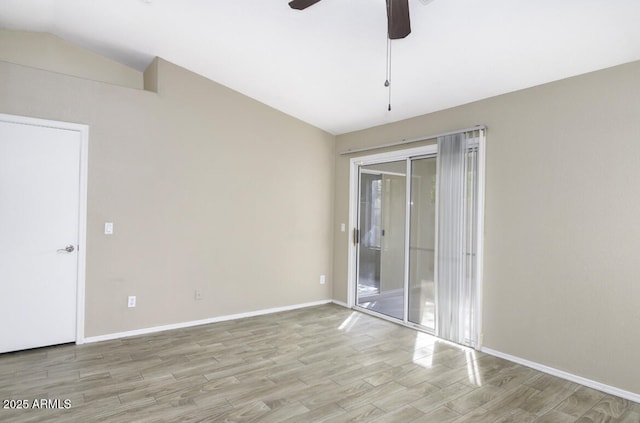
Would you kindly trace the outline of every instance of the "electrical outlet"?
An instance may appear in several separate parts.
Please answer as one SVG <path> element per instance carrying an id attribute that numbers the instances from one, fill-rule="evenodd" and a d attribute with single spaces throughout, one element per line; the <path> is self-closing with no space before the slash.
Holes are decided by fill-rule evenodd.
<path id="1" fill-rule="evenodd" d="M 320 284 L 325 284 L 326 282 L 326 276 L 324 275 L 320 275 Z"/>
<path id="2" fill-rule="evenodd" d="M 136 296 L 129 296 L 128 299 L 128 306 L 129 308 L 133 308 L 136 307 Z"/>
<path id="3" fill-rule="evenodd" d="M 202 291 L 198 289 L 196 289 L 194 293 L 194 299 L 197 300 L 202 300 L 203 298 Z"/>

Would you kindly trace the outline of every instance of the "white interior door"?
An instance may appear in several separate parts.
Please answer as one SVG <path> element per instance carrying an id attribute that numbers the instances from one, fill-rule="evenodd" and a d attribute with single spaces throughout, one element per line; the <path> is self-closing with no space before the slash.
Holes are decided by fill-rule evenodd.
<path id="1" fill-rule="evenodd" d="M 0 120 L 0 327 L 0 353 L 5 352 L 75 341 L 76 337 L 80 188 L 82 134 L 78 131 L 4 121 Z"/>

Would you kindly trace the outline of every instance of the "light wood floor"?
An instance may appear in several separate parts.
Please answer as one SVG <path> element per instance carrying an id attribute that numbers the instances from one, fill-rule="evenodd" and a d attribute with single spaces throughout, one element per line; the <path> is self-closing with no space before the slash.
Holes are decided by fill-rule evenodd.
<path id="1" fill-rule="evenodd" d="M 67 345 L 0 355 L 0 400 L 68 399 L 72 403 L 69 409 L 0 410 L 0 422 L 93 422 L 97 421 L 118 422 L 330 422 L 502 422 L 580 422 L 640 422 L 640 405 L 491 356 L 446 344 L 426 335 L 371 316 L 333 305 L 328 305 L 82 346 Z"/>

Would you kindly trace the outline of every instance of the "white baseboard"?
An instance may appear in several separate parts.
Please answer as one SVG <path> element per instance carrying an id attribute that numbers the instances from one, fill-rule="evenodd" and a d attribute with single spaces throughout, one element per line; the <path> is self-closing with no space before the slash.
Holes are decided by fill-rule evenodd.
<path id="1" fill-rule="evenodd" d="M 560 370 L 538 363 L 483 347 L 481 351 L 485 353 L 517 363 L 551 375 L 595 389 L 609 394 L 635 402 L 640 403 L 640 394 L 634 393 L 579 376 Z"/>
<path id="2" fill-rule="evenodd" d="M 330 301 L 335 304 L 346 308 L 350 308 L 347 303 L 333 299 L 335 300 Z"/>
<path id="3" fill-rule="evenodd" d="M 163 331 L 190 327 L 219 322 L 257 316 L 309 307 L 327 304 L 332 302 L 332 300 L 322 300 L 319 301 L 293 305 L 266 309 L 243 313 L 221 316 L 200 320 L 184 322 L 122 332 L 108 334 L 84 338 L 84 343 L 91 343 L 117 339 L 134 336 L 154 333 Z"/>

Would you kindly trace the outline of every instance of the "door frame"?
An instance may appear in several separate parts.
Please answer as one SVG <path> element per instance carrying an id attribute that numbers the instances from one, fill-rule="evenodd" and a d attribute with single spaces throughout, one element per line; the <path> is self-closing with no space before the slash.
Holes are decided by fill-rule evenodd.
<path id="1" fill-rule="evenodd" d="M 78 228 L 77 267 L 76 271 L 77 275 L 76 306 L 76 335 L 75 344 L 84 344 L 85 291 L 86 275 L 87 201 L 88 152 L 89 129 L 88 125 L 7 114 L 0 113 L 0 121 L 9 123 L 43 127 L 62 130 L 77 131 L 80 136 L 80 158 L 79 181 L 79 199 Z"/>

